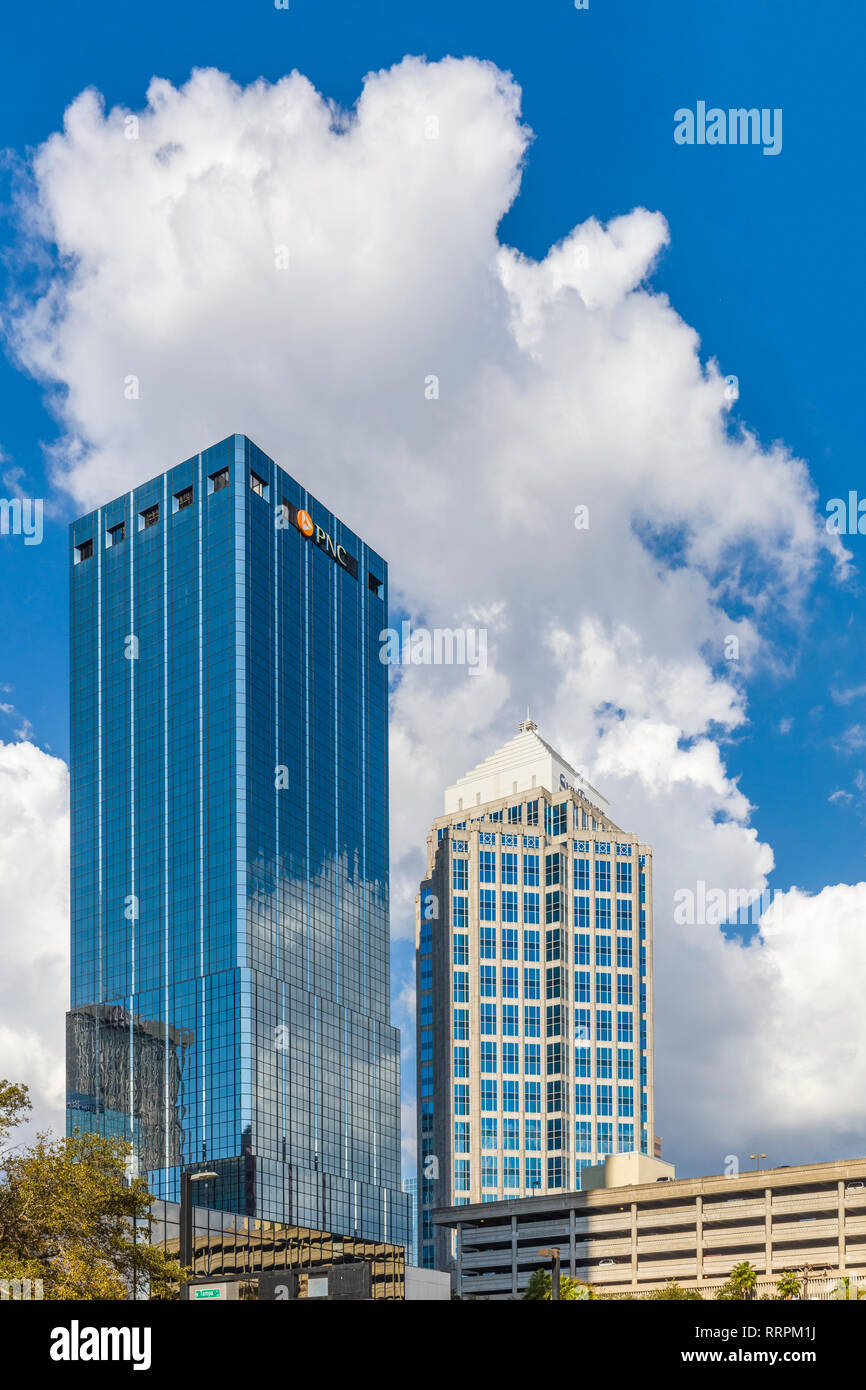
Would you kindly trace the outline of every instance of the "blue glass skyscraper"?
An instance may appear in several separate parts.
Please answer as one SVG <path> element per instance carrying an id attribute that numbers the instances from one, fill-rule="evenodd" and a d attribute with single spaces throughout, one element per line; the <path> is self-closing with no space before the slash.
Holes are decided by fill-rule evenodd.
<path id="1" fill-rule="evenodd" d="M 224 1209 L 347 1235 L 405 1243 L 406 1208 L 399 1171 L 399 1034 L 389 1023 L 387 667 L 379 661 L 379 632 L 387 623 L 387 569 L 384 560 L 244 436 L 234 435 L 76 521 L 71 528 L 72 983 L 67 1038 L 68 1127 L 125 1136 L 156 1195 L 176 1200 L 181 1166 L 204 1166 L 219 1173 L 208 1200 Z"/>

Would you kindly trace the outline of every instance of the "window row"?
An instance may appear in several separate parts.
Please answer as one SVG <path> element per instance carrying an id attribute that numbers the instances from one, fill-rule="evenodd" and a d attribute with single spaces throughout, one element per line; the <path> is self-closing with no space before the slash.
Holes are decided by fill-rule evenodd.
<path id="1" fill-rule="evenodd" d="M 479 952 L 481 960 L 495 960 L 500 954 L 503 961 L 518 961 L 519 931 L 515 928 L 502 928 L 500 946 L 498 951 L 496 927 L 482 926 L 479 932 Z M 568 941 L 561 929 L 555 928 L 545 932 L 545 962 L 553 962 L 567 959 Z M 595 938 L 595 965 L 608 968 L 612 963 L 613 939 L 610 935 L 597 931 Z M 623 934 L 616 937 L 616 964 L 620 970 L 632 970 L 634 962 L 632 938 Z M 540 962 L 541 940 L 539 930 L 527 929 L 523 931 L 523 959 L 525 963 Z M 469 964 L 469 936 L 456 930 L 452 937 L 452 964 L 457 965 Z M 591 965 L 590 936 L 588 932 L 576 934 L 574 940 L 575 964 L 580 965 Z M 640 969 L 644 974 L 646 966 L 646 948 L 641 946 L 639 956 Z M 578 976 L 576 971 L 575 982 L 577 988 Z M 426 962 L 422 957 L 422 970 Z"/>
<path id="2" fill-rule="evenodd" d="M 502 1176 L 502 1188 L 519 1190 L 521 1165 L 518 1157 L 505 1154 L 500 1161 L 497 1155 L 482 1155 L 480 1161 L 480 1184 L 482 1188 L 499 1188 L 500 1165 Z M 567 1185 L 569 1166 L 564 1154 L 552 1154 L 546 1159 L 547 1188 L 560 1188 Z M 600 1156 L 614 1152 L 614 1123 L 602 1121 L 596 1124 L 596 1153 Z M 524 1184 L 526 1189 L 540 1188 L 542 1179 L 542 1158 L 529 1155 L 523 1160 Z M 455 1158 L 454 1163 L 454 1187 L 456 1192 L 469 1192 L 471 1185 L 471 1167 L 469 1158 Z M 633 1152 L 635 1148 L 634 1124 L 621 1121 L 617 1127 L 617 1153 Z M 579 1122 L 577 1126 L 575 1153 L 592 1153 L 592 1125 Z M 561 1141 L 547 1148 L 566 1148 Z"/>
<path id="3" fill-rule="evenodd" d="M 614 881 L 617 893 L 631 895 L 633 890 L 632 865 L 628 860 L 617 860 L 613 876 L 610 860 L 596 858 L 594 866 L 594 883 L 596 892 L 609 893 Z M 565 884 L 567 871 L 567 856 L 562 852 L 557 851 L 544 856 L 544 882 L 547 887 Z M 518 853 L 501 851 L 499 855 L 499 881 L 503 886 L 518 885 Z M 572 887 L 578 891 L 589 891 L 591 885 L 590 858 L 581 856 L 572 859 Z M 482 849 L 479 853 L 479 883 L 484 884 L 497 884 L 497 851 Z M 540 855 L 524 853 L 522 857 L 523 883 L 525 887 L 540 886 Z M 459 892 L 468 890 L 469 876 L 469 859 L 456 856 L 452 858 L 452 889 Z"/>
<path id="4" fill-rule="evenodd" d="M 482 1078 L 479 1084 L 480 1112 L 495 1114 L 502 1112 L 507 1116 L 519 1116 L 521 1086 L 518 1080 Z M 560 1080 L 547 1081 L 544 1095 L 547 1116 L 551 1116 L 568 1109 L 569 1084 Z M 523 1115 L 540 1115 L 542 1111 L 542 1081 L 524 1080 L 523 1085 Z M 614 1084 L 600 1083 L 596 1085 L 596 1113 L 600 1115 L 613 1115 Z M 575 1114 L 592 1114 L 592 1088 L 589 1083 L 576 1082 L 574 1088 Z M 635 1112 L 634 1087 L 618 1084 L 616 1090 L 619 1116 L 632 1117 Z M 454 1115 L 458 1117 L 470 1114 L 469 1084 L 457 1080 L 454 1084 Z M 646 1100 L 642 1089 L 640 1098 L 641 1116 L 645 1120 Z"/>
<path id="5" fill-rule="evenodd" d="M 479 918 L 483 922 L 517 923 L 519 897 L 516 889 L 502 889 L 497 897 L 496 888 L 479 888 Z M 544 903 L 544 925 L 560 923 L 568 925 L 568 894 L 560 888 L 546 891 Z M 588 929 L 592 924 L 591 900 L 588 894 L 573 896 L 573 927 Z M 523 921 L 528 924 L 540 923 L 541 902 L 539 892 L 524 891 L 522 897 Z M 631 931 L 633 927 L 633 906 L 631 898 L 617 898 L 615 913 L 617 931 Z M 599 896 L 595 898 L 595 926 L 602 930 L 610 930 L 613 921 L 611 898 Z M 452 922 L 456 928 L 466 928 L 469 924 L 468 896 L 454 894 L 452 898 Z M 646 920 L 641 909 L 641 924 Z"/>

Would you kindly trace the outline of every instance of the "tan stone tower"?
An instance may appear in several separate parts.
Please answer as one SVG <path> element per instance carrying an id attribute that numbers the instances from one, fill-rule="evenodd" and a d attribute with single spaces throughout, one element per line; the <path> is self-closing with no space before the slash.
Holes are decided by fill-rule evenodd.
<path id="1" fill-rule="evenodd" d="M 435 821 L 428 838 L 427 873 L 416 900 L 419 1258 L 426 1267 L 448 1267 L 450 1235 L 432 1227 L 432 1208 L 579 1189 L 581 1171 L 612 1153 L 654 1153 L 652 1059 L 652 849 L 612 822 L 607 801 L 541 737 L 529 716 L 514 738 L 445 791 L 445 814 Z"/>

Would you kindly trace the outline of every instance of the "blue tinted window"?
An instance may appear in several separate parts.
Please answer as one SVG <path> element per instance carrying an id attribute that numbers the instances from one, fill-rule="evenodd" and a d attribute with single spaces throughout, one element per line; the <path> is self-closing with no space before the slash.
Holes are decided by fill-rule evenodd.
<path id="1" fill-rule="evenodd" d="M 480 921 L 496 921 L 496 890 L 483 888 L 479 890 L 480 892 Z"/>
<path id="2" fill-rule="evenodd" d="M 589 858 L 581 857 L 583 858 L 575 858 L 573 862 L 573 886 L 576 891 L 588 892 L 590 887 Z"/>

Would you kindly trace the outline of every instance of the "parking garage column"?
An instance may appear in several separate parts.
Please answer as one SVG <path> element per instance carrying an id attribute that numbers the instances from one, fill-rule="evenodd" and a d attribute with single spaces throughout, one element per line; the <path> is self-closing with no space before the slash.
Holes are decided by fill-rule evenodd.
<path id="1" fill-rule="evenodd" d="M 837 1183 L 838 1191 L 838 1267 L 840 1272 L 844 1272 L 846 1267 L 845 1200 L 845 1182 L 841 1180 Z"/>
<path id="2" fill-rule="evenodd" d="M 512 1294 L 515 1299 L 518 1295 L 518 1220 L 516 1216 L 511 1216 L 511 1252 L 512 1274 Z"/>
<path id="3" fill-rule="evenodd" d="M 695 1220 L 696 1230 L 696 1280 L 701 1283 L 703 1279 L 703 1201 L 702 1196 L 698 1195 L 695 1200 L 696 1216 Z"/>
<path id="4" fill-rule="evenodd" d="M 637 1203 L 633 1202 L 630 1207 L 631 1217 L 631 1284 L 636 1287 L 638 1280 L 638 1246 Z"/>
<path id="5" fill-rule="evenodd" d="M 773 1273 L 773 1235 L 772 1212 L 773 1188 L 765 1188 L 765 1277 L 769 1279 Z"/>

